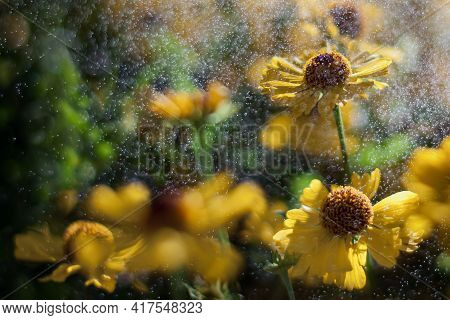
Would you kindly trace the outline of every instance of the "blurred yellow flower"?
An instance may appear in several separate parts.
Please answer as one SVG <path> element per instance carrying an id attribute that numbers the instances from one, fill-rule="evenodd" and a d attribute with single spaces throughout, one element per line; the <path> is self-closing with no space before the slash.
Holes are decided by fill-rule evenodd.
<path id="1" fill-rule="evenodd" d="M 383 24 L 383 17 L 384 13 L 381 7 L 375 4 L 364 0 L 360 1 L 355 1 L 341 0 L 328 2 L 317 0 L 307 0 L 299 2 L 298 7 L 298 13 L 299 17 L 296 28 L 290 28 L 288 31 L 288 37 L 291 48 L 297 52 L 307 49 L 317 49 L 325 45 L 330 41 L 334 44 L 345 49 L 351 46 L 357 46 L 361 52 L 376 53 L 388 58 L 396 62 L 402 61 L 403 56 L 403 52 L 397 48 L 381 45 L 373 41 L 383 37 L 386 32 L 382 31 L 387 28 Z"/>
<path id="2" fill-rule="evenodd" d="M 298 262 L 289 271 L 292 278 L 321 278 L 324 283 L 336 285 L 347 290 L 360 289 L 366 285 L 366 278 L 364 267 L 367 261 L 367 252 L 369 252 L 376 262 L 385 267 L 390 268 L 394 266 L 401 251 L 413 251 L 421 241 L 422 232 L 412 232 L 404 227 L 405 220 L 417 207 L 419 203 L 419 198 L 417 194 L 407 191 L 397 193 L 384 199 L 372 206 L 371 199 L 375 196 L 380 182 L 380 172 L 377 168 L 370 174 L 359 175 L 353 172 L 351 186 L 331 186 L 331 192 L 317 179 L 313 180 L 300 197 L 301 208 L 288 211 L 284 229 L 278 232 L 274 237 L 281 251 L 299 258 Z"/>
<path id="3" fill-rule="evenodd" d="M 421 203 L 416 214 L 411 217 L 410 227 L 413 231 L 419 228 L 426 228 L 429 234 L 433 225 L 438 226 L 441 241 L 446 250 L 450 250 L 450 237 L 448 236 L 450 229 L 450 136 L 444 139 L 439 148 L 425 148 L 417 149 L 413 154 L 409 164 L 408 170 L 403 177 L 403 181 L 406 188 L 416 193 L 420 196 Z"/>
<path id="4" fill-rule="evenodd" d="M 261 143 L 267 148 L 277 150 L 287 147 L 291 149 L 300 150 L 312 155 L 331 156 L 339 156 L 341 155 L 339 142 L 336 125 L 332 114 L 328 114 L 321 117 L 316 114 L 304 115 L 295 116 L 290 110 L 284 112 L 276 115 L 271 118 L 261 132 L 260 137 Z M 356 114 L 356 106 L 348 101 L 342 108 L 342 114 L 346 135 L 347 151 L 350 153 L 356 151 L 359 142 L 356 136 L 351 134 L 351 130 Z"/>
<path id="5" fill-rule="evenodd" d="M 257 185 L 251 182 L 244 182 L 232 187 L 233 180 L 230 175 L 223 173 L 213 177 L 197 187 L 185 190 L 181 195 L 178 201 L 179 214 L 184 228 L 194 233 L 203 233 L 222 226 L 226 226 L 234 221 L 238 220 L 247 214 L 254 214 L 261 217 L 267 210 L 267 203 L 262 189 Z"/>
<path id="6" fill-rule="evenodd" d="M 90 218 L 109 223 L 127 222 L 132 223 L 142 223 L 146 217 L 146 213 L 149 209 L 151 196 L 151 191 L 143 184 L 139 182 L 133 182 L 120 187 L 115 192 L 111 187 L 104 185 L 99 185 L 92 188 L 87 196 L 84 204 L 84 208 L 87 214 Z"/>
<path id="7" fill-rule="evenodd" d="M 367 90 L 372 88 L 380 90 L 385 88 L 388 84 L 372 79 L 377 77 L 387 75 L 389 66 L 392 61 L 387 58 L 362 54 L 354 58 L 350 61 L 339 52 L 323 50 L 313 53 L 305 53 L 304 57 L 296 57 L 289 59 L 274 56 L 264 72 L 260 87 L 263 93 L 269 95 L 273 101 L 294 108 L 297 115 L 309 115 L 316 107 L 320 115 L 328 114 L 337 105 L 341 105 L 356 95 L 365 96 Z"/>
<path id="8" fill-rule="evenodd" d="M 299 28 L 291 28 L 293 39 L 297 39 L 301 40 L 302 31 L 307 31 L 305 35 L 310 35 L 311 39 L 307 37 L 308 40 L 313 41 L 320 37 L 324 40 L 327 38 L 325 34 L 334 38 L 338 36 L 361 40 L 364 38 L 372 37 L 382 30 L 383 13 L 380 7 L 367 1 L 356 1 L 340 0 L 334 1 L 312 0 L 303 0 L 298 3 Z"/>
<path id="9" fill-rule="evenodd" d="M 92 285 L 111 293 L 115 288 L 118 274 L 123 271 L 128 260 L 140 249 L 141 243 L 137 242 L 130 246 L 118 249 L 118 246 L 111 231 L 103 225 L 95 222 L 85 221 L 80 220 L 73 223 L 67 227 L 62 237 L 52 235 L 47 224 L 36 230 L 31 230 L 15 236 L 15 255 L 16 259 L 35 262 L 48 262 L 58 264 L 51 274 L 40 279 L 42 281 L 48 281 L 63 282 L 71 275 L 78 273 L 87 278 L 85 282 L 86 287 Z"/>
<path id="10" fill-rule="evenodd" d="M 137 183 L 127 185 L 115 191 L 106 186 L 98 186 L 91 191 L 86 202 L 87 213 L 92 218 L 116 223 L 113 232 L 116 237 L 122 239 L 140 239 L 143 243 L 142 250 L 128 263 L 128 270 L 135 272 L 154 271 L 171 272 L 185 266 L 195 273 L 200 274 L 207 282 L 228 281 L 236 275 L 242 264 L 242 260 L 238 252 L 230 246 L 222 246 L 217 239 L 209 237 L 221 228 L 233 228 L 244 215 L 262 216 L 267 210 L 267 204 L 262 190 L 255 183 L 245 182 L 233 186 L 233 178 L 223 172 L 196 186 L 180 190 L 170 190 L 150 201 L 150 191 L 144 186 Z M 127 217 L 134 209 L 137 215 L 132 219 L 133 215 Z"/>
<path id="11" fill-rule="evenodd" d="M 199 90 L 192 92 L 178 92 L 170 91 L 165 94 L 159 93 L 155 94 L 154 98 L 150 103 L 148 107 L 150 111 L 164 118 L 173 119 L 194 119 L 206 116 L 217 111 L 220 108 L 228 103 L 230 98 L 230 92 L 228 88 L 217 82 L 213 82 L 208 87 L 206 92 Z"/>
<path id="12" fill-rule="evenodd" d="M 288 209 L 287 205 L 281 201 L 275 201 L 270 204 L 264 215 L 251 214 L 245 219 L 243 229 L 240 233 L 240 237 L 243 242 L 248 242 L 259 243 L 273 247 L 274 243 L 273 238 L 274 234 L 283 227 L 284 220 L 283 215 Z"/>

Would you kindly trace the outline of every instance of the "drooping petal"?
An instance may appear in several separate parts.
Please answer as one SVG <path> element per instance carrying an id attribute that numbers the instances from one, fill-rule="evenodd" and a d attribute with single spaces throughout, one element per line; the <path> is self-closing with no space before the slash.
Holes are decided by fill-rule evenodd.
<path id="1" fill-rule="evenodd" d="M 293 229 L 283 229 L 274 234 L 273 239 L 275 246 L 275 247 L 280 254 L 284 254 L 285 253 L 290 241 L 289 235 L 293 233 Z"/>
<path id="2" fill-rule="evenodd" d="M 24 233 L 16 235 L 14 239 L 15 245 L 14 255 L 16 259 L 37 262 L 56 262 L 63 258 L 64 255 L 62 238 L 55 236 L 51 234 L 48 226 L 46 224 L 35 230 L 30 230 Z"/>
<path id="3" fill-rule="evenodd" d="M 356 245 L 348 247 L 348 259 L 350 263 L 351 267 L 349 271 L 345 272 L 332 272 L 326 273 L 323 277 L 323 282 L 327 284 L 334 284 L 346 290 L 361 289 L 365 286 L 366 282 L 366 278 L 365 271 L 363 267 L 366 263 L 367 248 L 364 242 L 360 242 Z"/>
<path id="4" fill-rule="evenodd" d="M 113 253 L 110 257 L 105 263 L 105 269 L 111 271 L 109 272 L 118 273 L 123 271 L 126 269 L 126 265 L 131 259 L 142 251 L 145 247 L 145 242 L 144 238 L 140 238 L 127 247 L 123 248 L 123 249 Z"/>
<path id="5" fill-rule="evenodd" d="M 189 260 L 188 267 L 193 271 L 201 275 L 208 283 L 216 283 L 217 281 L 226 282 L 234 278 L 238 273 L 243 263 L 241 255 L 231 246 L 224 246 L 214 239 L 202 237 L 203 238 L 192 237 L 190 236 L 186 238 L 188 244 Z"/>
<path id="6" fill-rule="evenodd" d="M 99 289 L 102 289 L 110 293 L 114 292 L 116 285 L 116 277 L 105 274 L 102 274 L 98 277 L 89 279 L 85 281 L 85 286 L 94 286 Z"/>
<path id="7" fill-rule="evenodd" d="M 50 275 L 40 278 L 39 281 L 46 282 L 50 281 L 59 282 L 63 282 L 71 275 L 81 270 L 81 266 L 79 265 L 73 265 L 66 263 L 62 263 L 55 268 Z"/>
<path id="8" fill-rule="evenodd" d="M 384 229 L 378 229 L 376 228 L 370 229 L 366 238 L 368 248 L 369 252 L 378 264 L 387 268 L 392 268 L 396 263 L 396 259 L 400 253 L 400 249 L 402 245 L 402 241 L 400 233 L 400 227 Z"/>

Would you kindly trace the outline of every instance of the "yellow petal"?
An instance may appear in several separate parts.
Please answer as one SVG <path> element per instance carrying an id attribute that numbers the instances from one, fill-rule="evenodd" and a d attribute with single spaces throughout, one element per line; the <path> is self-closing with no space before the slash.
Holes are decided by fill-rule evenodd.
<path id="1" fill-rule="evenodd" d="M 15 247 L 14 254 L 16 259 L 37 262 L 56 262 L 64 257 L 62 238 L 51 235 L 48 225 L 44 225 L 35 230 L 30 230 L 24 233 L 16 235 L 14 238 Z"/>
<path id="2" fill-rule="evenodd" d="M 274 234 L 273 238 L 275 247 L 280 254 L 284 254 L 285 253 L 290 241 L 289 236 L 293 231 L 293 229 L 283 229 Z"/>
<path id="3" fill-rule="evenodd" d="M 135 271 L 139 272 L 144 271 L 151 271 L 158 270 L 166 272 L 174 271 L 187 263 L 189 255 L 189 250 L 186 238 L 183 234 L 171 229 L 162 229 L 157 232 L 149 236 L 145 239 L 144 246 L 139 252 L 131 257 L 127 264 L 127 269 L 131 271 Z"/>
<path id="4" fill-rule="evenodd" d="M 345 239 L 340 237 L 333 237 L 329 245 L 329 249 L 330 255 L 328 256 L 327 267 L 328 272 L 340 272 L 352 270 L 352 266 L 349 257 L 349 248 L 347 247 Z"/>
<path id="5" fill-rule="evenodd" d="M 303 69 L 286 59 L 279 57 L 273 57 L 270 66 L 271 66 L 275 68 L 285 70 L 283 71 L 288 71 L 295 74 L 302 75 L 303 73 Z"/>
<path id="6" fill-rule="evenodd" d="M 365 246 L 363 243 L 359 243 L 355 246 L 350 246 L 348 249 L 348 259 L 351 266 L 350 271 L 344 272 L 334 272 L 326 273 L 323 277 L 323 282 L 327 284 L 334 284 L 346 290 L 361 289 L 365 286 L 366 282 L 366 278 L 365 271 L 363 267 L 366 263 L 365 256 L 367 251 Z"/>
<path id="7" fill-rule="evenodd" d="M 364 77 L 372 75 L 387 69 L 392 62 L 392 60 L 388 58 L 376 58 L 355 68 L 353 68 L 353 72 L 350 78 Z"/>
<path id="8" fill-rule="evenodd" d="M 319 222 L 319 218 L 318 214 L 306 212 L 305 210 L 299 209 L 293 209 L 288 211 L 287 210 L 286 216 L 289 220 L 290 219 L 300 222 L 299 223 L 310 225 L 317 225 Z"/>
<path id="9" fill-rule="evenodd" d="M 114 277 L 109 276 L 111 275 L 102 274 L 100 277 L 96 278 L 92 278 L 85 281 L 85 286 L 94 286 L 99 289 L 102 289 L 108 292 L 108 293 L 112 293 L 115 289 L 116 285 L 116 278 Z"/>
<path id="10" fill-rule="evenodd" d="M 323 241 L 325 237 L 323 228 L 319 225 L 320 226 L 304 227 L 300 227 L 297 225 L 293 229 L 292 233 L 288 235 L 289 239 L 289 244 L 286 251 L 295 256 L 300 256 L 298 255 L 309 253 L 314 256 L 319 255 L 324 256 L 324 252 L 318 252 L 324 250 L 328 249 L 329 242 Z M 323 249 L 322 246 L 326 246 Z"/>
<path id="11" fill-rule="evenodd" d="M 126 264 L 135 256 L 145 248 L 145 240 L 142 238 L 140 238 L 130 245 L 112 254 L 110 258 L 106 261 L 105 265 L 105 269 L 110 270 L 108 271 L 118 273 L 126 270 Z"/>
<path id="12" fill-rule="evenodd" d="M 226 193 L 230 188 L 233 182 L 233 178 L 230 174 L 226 173 L 219 173 L 208 180 L 202 184 L 197 188 L 205 199 L 208 199 L 217 195 Z"/>
<path id="13" fill-rule="evenodd" d="M 397 228 L 385 229 L 380 229 L 374 228 L 369 231 L 366 239 L 369 252 L 376 262 L 381 265 L 388 268 L 392 268 L 396 263 L 396 259 L 400 253 L 400 249 L 402 245 L 402 240 L 400 236 L 400 228 L 396 227 Z"/>
<path id="14" fill-rule="evenodd" d="M 422 242 L 424 237 L 428 236 L 432 229 L 432 221 L 427 217 L 423 215 L 417 214 L 413 214 L 407 218 L 403 227 L 401 231 L 402 245 L 401 250 L 407 252 L 412 252 L 416 250 L 421 242 Z"/>
<path id="15" fill-rule="evenodd" d="M 366 276 L 364 268 L 359 264 L 359 261 L 358 254 L 354 253 L 352 254 L 351 255 L 351 261 L 352 267 L 353 267 L 351 271 L 346 273 L 344 285 L 344 288 L 348 290 L 359 289 L 361 289 L 365 287 L 366 283 Z"/>
<path id="16" fill-rule="evenodd" d="M 294 124 L 291 116 L 287 114 L 282 114 L 274 117 L 269 120 L 269 122 L 262 131 L 260 137 L 262 144 L 266 147 L 271 149 L 278 150 L 282 148 L 289 143 L 292 128 Z"/>
<path id="17" fill-rule="evenodd" d="M 369 174 L 366 172 L 363 176 L 359 176 L 357 173 L 353 173 L 351 178 L 351 182 L 352 186 L 367 195 L 368 198 L 371 199 L 375 196 L 379 186 L 381 173 L 379 169 L 377 168 Z"/>
<path id="18" fill-rule="evenodd" d="M 301 204 L 314 209 L 320 210 L 322 207 L 325 200 L 329 193 L 327 189 L 320 180 L 314 179 L 307 188 L 304 189 L 300 199 Z"/>
<path id="19" fill-rule="evenodd" d="M 419 199 L 418 195 L 412 192 L 408 191 L 402 191 L 404 192 L 399 192 L 384 199 L 379 202 L 373 207 L 374 213 L 374 219 L 373 224 L 377 227 L 388 226 L 395 226 L 405 221 L 406 217 L 412 213 L 416 210 L 419 204 Z"/>
<path id="20" fill-rule="evenodd" d="M 223 246 L 217 241 L 213 239 L 202 237 L 188 237 L 187 239 L 189 251 L 189 268 L 203 277 L 208 283 L 225 282 L 229 281 L 238 275 L 243 263 L 242 257 L 240 255 L 235 249 L 230 246 Z"/>
<path id="21" fill-rule="evenodd" d="M 125 210 L 123 204 L 121 200 L 114 190 L 108 186 L 104 185 L 98 185 L 91 189 L 88 195 L 85 203 L 85 207 L 87 212 L 89 216 L 105 221 L 116 221 L 120 219 L 123 215 Z"/>
<path id="22" fill-rule="evenodd" d="M 59 282 L 63 282 L 71 275 L 81 270 L 81 266 L 79 265 L 72 265 L 65 263 L 61 263 L 63 264 L 58 265 L 49 276 L 44 277 L 39 279 L 39 281 L 46 282 L 50 281 Z"/>

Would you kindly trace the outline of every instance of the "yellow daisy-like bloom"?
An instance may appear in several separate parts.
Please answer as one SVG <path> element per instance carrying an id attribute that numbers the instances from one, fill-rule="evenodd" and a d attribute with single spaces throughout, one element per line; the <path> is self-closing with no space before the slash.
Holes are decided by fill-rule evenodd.
<path id="1" fill-rule="evenodd" d="M 374 78 L 387 75 L 391 59 L 378 56 L 371 56 L 363 53 L 350 61 L 343 55 L 336 51 L 328 51 L 323 49 L 318 52 L 300 57 L 289 59 L 274 56 L 264 72 L 260 87 L 263 93 L 269 95 L 273 101 L 294 108 L 297 115 L 308 115 L 315 107 L 321 115 L 327 114 L 337 105 L 341 105 L 356 95 L 365 96 L 367 90 L 372 88 L 380 90 L 385 88 L 388 84 L 375 80 Z"/>
<path id="2" fill-rule="evenodd" d="M 127 262 L 140 248 L 141 243 L 137 242 L 130 246 L 118 249 L 112 232 L 102 224 L 88 221 L 76 221 L 66 228 L 63 237 L 52 235 L 46 225 L 36 230 L 32 230 L 15 236 L 15 255 L 16 259 L 35 262 L 46 262 L 58 264 L 51 274 L 39 280 L 44 281 L 64 282 L 69 276 L 78 273 L 86 277 L 85 286 L 92 285 L 111 293 L 115 290 L 117 275 L 124 270 Z"/>
<path id="3" fill-rule="evenodd" d="M 295 116 L 289 110 L 271 118 L 268 123 L 261 132 L 260 139 L 262 144 L 267 148 L 275 150 L 279 150 L 285 147 L 296 150 L 301 150 L 309 154 L 325 156 L 341 156 L 339 140 L 336 125 L 332 113 L 321 117 L 316 114 Z M 358 144 L 358 138 L 350 133 L 355 117 L 355 107 L 352 103 L 348 102 L 342 108 L 342 116 L 346 133 L 347 152 L 351 153 L 357 150 Z"/>
<path id="4" fill-rule="evenodd" d="M 404 175 L 403 180 L 404 184 L 407 189 L 417 193 L 420 197 L 421 201 L 419 209 L 409 222 L 413 231 L 419 228 L 426 228 L 429 234 L 433 225 L 438 226 L 441 241 L 446 250 L 450 250 L 450 237 L 448 236 L 450 229 L 450 136 L 444 139 L 439 148 L 422 148 L 415 151 L 409 163 L 408 171 Z"/>
<path id="5" fill-rule="evenodd" d="M 228 88 L 217 82 L 213 82 L 208 87 L 206 92 L 199 90 L 192 92 L 178 92 L 170 91 L 165 94 L 158 93 L 150 103 L 148 107 L 150 111 L 164 118 L 173 119 L 194 119 L 206 116 L 217 111 L 220 108 L 229 102 L 230 96 L 230 92 Z"/>
<path id="6" fill-rule="evenodd" d="M 288 211 L 284 229 L 279 232 L 273 237 L 281 251 L 299 258 L 298 262 L 289 271 L 292 278 L 321 278 L 324 283 L 336 285 L 347 290 L 360 289 L 364 287 L 366 283 L 365 267 L 367 260 L 368 251 L 376 262 L 385 267 L 390 268 L 394 266 L 401 251 L 413 251 L 422 239 L 422 232 L 412 232 L 404 227 L 405 220 L 417 207 L 419 203 L 419 198 L 417 194 L 407 191 L 397 193 L 384 199 L 373 205 L 370 201 L 376 194 L 380 181 L 380 172 L 377 168 L 372 173 L 361 176 L 353 172 L 351 186 L 332 186 L 330 192 L 317 178 L 311 182 L 309 187 L 305 189 L 300 199 L 301 208 Z"/>

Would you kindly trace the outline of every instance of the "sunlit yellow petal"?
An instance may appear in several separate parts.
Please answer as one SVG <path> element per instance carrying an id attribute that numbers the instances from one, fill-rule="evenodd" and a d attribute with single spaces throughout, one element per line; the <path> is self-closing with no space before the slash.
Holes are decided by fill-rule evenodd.
<path id="1" fill-rule="evenodd" d="M 400 234 L 400 228 L 396 227 L 397 228 L 384 229 L 380 229 L 374 228 L 370 230 L 366 240 L 367 242 L 369 252 L 378 264 L 388 268 L 392 268 L 396 263 L 396 259 L 400 253 L 400 249 L 402 245 L 402 240 Z"/>
<path id="2" fill-rule="evenodd" d="M 62 263 L 55 268 L 50 275 L 40 278 L 39 281 L 46 282 L 50 281 L 59 282 L 63 282 L 71 275 L 81 270 L 81 266 L 79 265 L 71 265 L 66 263 Z"/>
<path id="3" fill-rule="evenodd" d="M 412 192 L 406 191 L 402 191 L 404 192 L 399 192 L 386 198 L 375 204 L 373 208 L 374 212 L 374 217 L 373 224 L 378 227 L 385 226 L 393 226 L 397 225 L 405 220 L 407 216 L 411 214 L 418 207 L 419 203 L 419 199 L 418 195 Z"/>
<path id="4" fill-rule="evenodd" d="M 361 191 L 367 195 L 369 199 L 372 199 L 375 195 L 378 189 L 380 181 L 381 173 L 378 168 L 370 173 L 366 173 L 362 176 L 357 175 L 359 174 L 353 173 L 351 178 L 352 186 Z"/>
<path id="5" fill-rule="evenodd" d="M 384 70 L 386 70 L 392 62 L 392 60 L 388 58 L 378 58 L 370 61 L 357 67 L 353 68 L 353 72 L 350 78 L 364 77 L 372 75 Z"/>
<path id="6" fill-rule="evenodd" d="M 300 200 L 301 204 L 314 209 L 321 209 L 326 198 L 329 192 L 328 192 L 327 188 L 323 185 L 321 181 L 317 179 L 313 179 L 307 188 L 304 189 L 302 195 L 300 196 Z"/>

